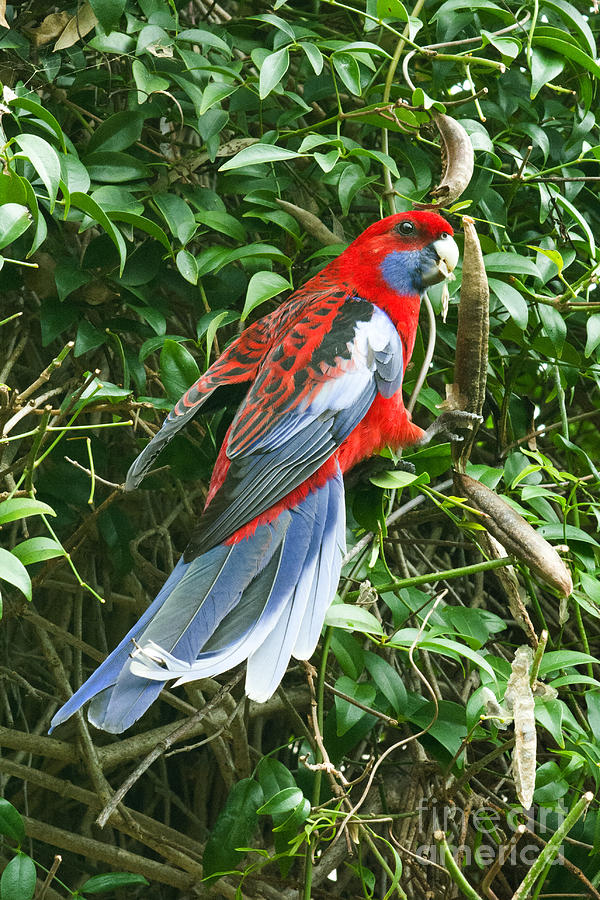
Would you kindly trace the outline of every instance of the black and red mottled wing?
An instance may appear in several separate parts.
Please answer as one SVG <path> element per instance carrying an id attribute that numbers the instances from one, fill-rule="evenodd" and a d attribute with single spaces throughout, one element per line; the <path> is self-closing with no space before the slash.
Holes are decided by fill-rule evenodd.
<path id="1" fill-rule="evenodd" d="M 260 365 L 272 346 L 289 327 L 294 320 L 302 316 L 302 311 L 309 302 L 318 305 L 322 299 L 326 306 L 332 290 L 325 279 L 322 286 L 317 290 L 300 289 L 276 310 L 245 329 L 227 348 L 215 362 L 186 392 L 167 416 L 161 428 L 136 459 L 128 471 L 125 486 L 126 490 L 133 490 L 138 486 L 159 454 L 171 440 L 222 387 L 247 384 L 255 378 Z M 316 312 L 316 323 L 321 322 L 320 313 Z"/>
<path id="2" fill-rule="evenodd" d="M 187 424 L 218 388 L 228 384 L 241 384 L 249 382 L 255 377 L 259 364 L 268 351 L 272 338 L 273 324 L 273 314 L 260 320 L 246 329 L 239 337 L 235 339 L 212 366 L 190 387 L 167 416 L 161 428 L 133 463 L 128 472 L 125 486 L 127 491 L 136 488 L 148 471 L 159 454 L 181 428 Z"/>
<path id="3" fill-rule="evenodd" d="M 186 561 L 232 536 L 238 530 L 272 507 L 302 484 L 328 460 L 366 414 L 378 391 L 388 398 L 400 389 L 404 370 L 402 342 L 387 314 L 369 302 L 339 291 L 308 304 L 266 356 L 244 401 L 235 417 L 226 440 L 225 452 L 228 464 L 222 481 L 204 512 L 185 554 Z"/>

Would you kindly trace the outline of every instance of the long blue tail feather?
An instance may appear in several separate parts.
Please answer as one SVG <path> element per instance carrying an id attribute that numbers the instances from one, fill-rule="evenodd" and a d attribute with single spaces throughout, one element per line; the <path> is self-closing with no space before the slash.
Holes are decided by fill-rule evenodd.
<path id="1" fill-rule="evenodd" d="M 51 728 L 63 722 L 90 699 L 89 720 L 99 728 L 118 734 L 135 722 L 156 699 L 166 681 L 178 679 L 177 684 L 221 674 L 248 659 L 246 692 L 253 699 L 264 701 L 276 690 L 293 652 L 297 658 L 308 658 L 318 640 L 324 616 L 334 594 L 340 572 L 345 523 L 343 483 L 339 469 L 337 475 L 296 507 L 285 511 L 270 524 L 258 526 L 254 534 L 232 545 L 221 544 L 189 562 L 181 560 L 149 608 L 113 652 L 53 718 Z"/>

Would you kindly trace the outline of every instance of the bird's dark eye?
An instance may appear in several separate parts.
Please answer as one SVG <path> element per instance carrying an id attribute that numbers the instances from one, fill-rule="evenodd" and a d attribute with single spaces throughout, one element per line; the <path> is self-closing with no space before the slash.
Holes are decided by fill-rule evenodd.
<path id="1" fill-rule="evenodd" d="M 450 238 L 450 234 L 446 232 L 444 232 L 440 235 L 440 239 L 446 239 Z"/>
<path id="2" fill-rule="evenodd" d="M 415 226 L 412 222 L 408 221 L 402 221 L 395 226 L 395 230 L 399 233 L 403 235 L 411 235 L 416 231 Z"/>

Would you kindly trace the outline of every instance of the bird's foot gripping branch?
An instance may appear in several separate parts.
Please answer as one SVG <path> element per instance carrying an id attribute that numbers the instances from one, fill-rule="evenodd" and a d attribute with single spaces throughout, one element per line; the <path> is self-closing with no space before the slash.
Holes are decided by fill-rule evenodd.
<path id="1" fill-rule="evenodd" d="M 470 432 L 474 431 L 484 421 L 481 415 L 463 410 L 449 410 L 440 414 L 434 422 L 427 428 L 417 446 L 426 445 L 438 436 L 444 436 L 453 441 L 462 442 L 464 439 L 462 435 L 456 433 L 456 430 L 466 430 Z"/>

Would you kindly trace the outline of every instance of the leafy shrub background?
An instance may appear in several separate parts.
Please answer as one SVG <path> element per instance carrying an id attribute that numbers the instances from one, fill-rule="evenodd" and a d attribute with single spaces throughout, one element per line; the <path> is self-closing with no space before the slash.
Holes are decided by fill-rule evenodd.
<path id="1" fill-rule="evenodd" d="M 217 448 L 237 402 L 198 420 L 160 459 L 161 470 L 130 496 L 120 491 L 127 467 L 173 403 L 246 321 L 273 308 L 280 292 L 299 285 L 375 218 L 424 199 L 440 177 L 440 154 L 430 112 L 444 109 L 463 123 L 476 149 L 475 177 L 452 213 L 465 210 L 477 219 L 492 293 L 487 419 L 473 456 L 473 473 L 502 494 L 551 541 L 562 546 L 576 577 L 573 597 L 562 603 L 523 569 L 519 576 L 534 628 L 551 632 L 541 674 L 559 690 L 558 699 L 538 701 L 537 831 L 540 847 L 549 837 L 540 820 L 572 806 L 598 780 L 600 709 L 598 670 L 598 412 L 600 316 L 597 293 L 598 161 L 596 14 L 583 5 L 554 0 L 524 6 L 487 0 L 421 0 L 407 13 L 399 0 L 267 4 L 109 0 L 54 5 L 33 0 L 0 8 L 2 104 L 0 385 L 1 575 L 4 589 L 1 768 L 5 796 L 20 810 L 39 881 L 58 851 L 65 857 L 58 876 L 71 889 L 110 867 L 147 876 L 146 897 L 186 896 L 204 875 L 240 867 L 246 874 L 241 891 L 262 896 L 321 896 L 334 870 L 338 896 L 448 896 L 449 873 L 416 863 L 411 853 L 432 841 L 437 809 L 452 807 L 467 818 L 440 822 L 450 841 L 474 851 L 483 839 L 471 819 L 480 804 L 500 817 L 482 833 L 495 848 L 511 835 L 506 809 L 516 802 L 509 771 L 511 733 L 480 722 L 483 683 L 502 697 L 515 647 L 525 642 L 493 573 L 477 572 L 443 581 L 434 574 L 477 563 L 482 557 L 449 494 L 450 450 L 444 444 L 410 455 L 419 479 L 390 476 L 385 490 L 365 480 L 349 489 L 349 563 L 340 596 L 357 607 L 334 609 L 320 655 L 314 720 L 305 670 L 292 666 L 279 693 L 266 705 L 244 704 L 239 688 L 202 682 L 157 703 L 131 734 L 116 740 L 75 721 L 48 738 L 50 715 L 134 620 L 175 562 L 202 504 Z M 342 837 L 332 846 L 333 827 L 346 814 L 318 760 L 315 723 L 332 764 L 353 782 L 391 745 L 426 731 L 387 757 L 359 811 L 355 846 Z M 596 801 L 562 847 L 569 867 L 545 871 L 544 890 L 595 890 L 599 878 Z M 452 377 L 459 271 L 446 324 L 438 318 L 435 357 L 415 408 L 415 420 L 428 424 Z M 137 765 L 162 739 L 151 766 L 139 776 L 103 831 L 93 820 Z M 334 243 L 324 245 L 312 222 L 301 224 L 279 200 L 295 203 L 321 220 Z M 509 897 L 527 868 L 507 864 L 493 890 Z M 426 322 L 405 385 L 409 394 L 425 352 Z M 463 871 L 479 886 L 487 867 L 470 854 Z M 211 890 L 233 897 L 240 876 L 229 876 Z M 5 829 L 4 861 L 17 860 L 15 835 Z M 364 778 L 349 793 L 354 805 L 367 785 Z M 405 580 L 434 572 L 424 586 Z M 54 880 L 46 896 L 67 891 Z M 367 578 L 379 593 L 357 588 Z"/>

